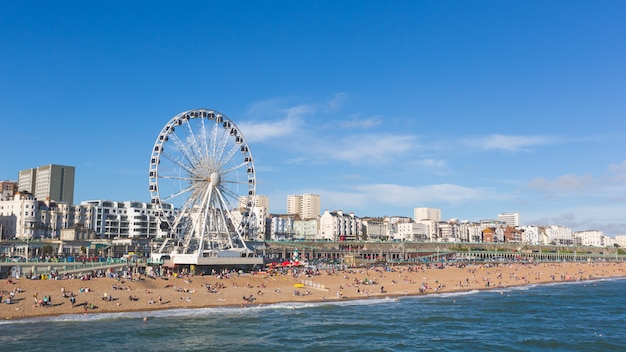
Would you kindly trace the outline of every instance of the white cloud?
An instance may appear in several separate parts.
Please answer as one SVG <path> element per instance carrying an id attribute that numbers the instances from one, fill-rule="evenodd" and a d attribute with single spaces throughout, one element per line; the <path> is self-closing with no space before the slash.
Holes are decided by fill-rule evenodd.
<path id="1" fill-rule="evenodd" d="M 493 134 L 474 140 L 468 140 L 467 143 L 475 146 L 481 149 L 488 150 L 493 149 L 511 151 L 522 151 L 531 146 L 546 145 L 556 143 L 555 138 L 547 136 L 521 136 L 509 135 Z"/>
<path id="2" fill-rule="evenodd" d="M 261 142 L 293 134 L 300 128 L 302 121 L 296 117 L 289 117 L 285 119 L 276 121 L 250 122 L 243 122 L 238 125 L 239 129 L 243 132 L 248 142 Z"/>
<path id="3" fill-rule="evenodd" d="M 555 180 L 548 180 L 544 178 L 537 178 L 530 181 L 528 187 L 531 189 L 552 193 L 566 191 L 573 191 L 578 192 L 588 190 L 596 187 L 597 183 L 592 176 L 587 174 L 580 176 L 570 174 L 559 177 Z"/>
<path id="4" fill-rule="evenodd" d="M 608 178 L 610 182 L 615 183 L 622 185 L 626 184 L 626 161 L 624 161 L 618 164 L 613 164 L 609 165 L 609 171 L 611 174 Z"/>
<path id="5" fill-rule="evenodd" d="M 412 208 L 417 204 L 433 203 L 444 202 L 454 204 L 465 203 L 463 202 L 490 199 L 502 199 L 503 197 L 492 192 L 484 188 L 472 188 L 451 184 L 440 184 L 425 186 L 415 187 L 392 184 L 367 184 L 354 187 L 354 189 L 367 195 L 370 200 L 388 204 L 406 206 Z"/>
<path id="6" fill-rule="evenodd" d="M 418 164 L 423 167 L 428 169 L 437 170 L 435 171 L 442 170 L 446 168 L 447 168 L 447 163 L 445 160 L 431 159 L 421 159 L 423 160 L 418 160 Z"/>
<path id="7" fill-rule="evenodd" d="M 350 129 L 368 129 L 373 128 L 380 125 L 383 120 L 382 116 L 378 115 L 367 118 L 360 118 L 357 116 L 353 116 L 349 118 L 344 119 L 338 122 L 339 127 Z"/>
<path id="8" fill-rule="evenodd" d="M 336 94 L 330 99 L 326 105 L 325 110 L 328 111 L 336 111 L 340 110 L 343 105 L 344 102 L 347 98 L 347 94 L 342 92 Z"/>
<path id="9" fill-rule="evenodd" d="M 330 158 L 355 164 L 389 163 L 408 153 L 415 148 L 415 137 L 409 135 L 366 134 L 362 135 L 352 135 L 339 139 L 328 140 L 327 143 L 321 144 L 321 150 L 316 150 L 316 155 L 323 155 L 324 158 Z"/>

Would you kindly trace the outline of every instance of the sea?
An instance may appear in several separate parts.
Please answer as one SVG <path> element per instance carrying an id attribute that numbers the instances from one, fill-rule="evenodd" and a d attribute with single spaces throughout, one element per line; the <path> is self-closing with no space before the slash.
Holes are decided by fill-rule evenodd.
<path id="1" fill-rule="evenodd" d="M 0 322 L 0 351 L 246 351 L 532 351 L 626 351 L 626 278 L 616 278 L 590 281 L 533 285 L 511 288 L 392 298 L 313 303 L 286 303 L 244 308 L 177 309 L 164 311 L 105 314 L 91 313 Z"/>

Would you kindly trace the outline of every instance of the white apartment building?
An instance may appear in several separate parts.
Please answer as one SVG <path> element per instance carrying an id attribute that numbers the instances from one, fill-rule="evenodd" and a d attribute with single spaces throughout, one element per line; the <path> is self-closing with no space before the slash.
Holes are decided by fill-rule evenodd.
<path id="1" fill-rule="evenodd" d="M 459 242 L 458 233 L 458 225 L 456 222 L 442 221 L 437 222 L 437 241 L 442 242 Z"/>
<path id="2" fill-rule="evenodd" d="M 63 229 L 66 229 L 76 225 L 80 225 L 87 229 L 93 229 L 93 214 L 94 208 L 90 205 L 75 205 L 64 203 L 57 203 L 47 200 L 43 202 L 39 202 L 38 216 L 39 220 L 39 227 L 37 235 L 38 238 L 59 238 Z"/>
<path id="3" fill-rule="evenodd" d="M 294 239 L 295 232 L 294 227 L 294 217 L 291 215 L 270 215 L 269 224 L 270 222 L 270 227 L 268 235 L 268 239 L 276 241 L 281 241 L 285 240 L 290 241 Z"/>
<path id="4" fill-rule="evenodd" d="M 520 213 L 518 212 L 504 212 L 506 213 L 502 213 L 498 214 L 498 220 L 505 223 L 505 225 L 513 227 L 518 227 L 520 224 Z"/>
<path id="5" fill-rule="evenodd" d="M 429 241 L 430 237 L 429 232 L 429 227 L 423 222 L 406 222 L 402 223 L 397 223 L 397 236 L 393 239 L 397 240 L 413 242 L 424 242 Z"/>
<path id="6" fill-rule="evenodd" d="M 318 232 L 319 234 L 319 219 L 308 219 L 304 220 L 294 220 L 294 237 L 297 239 L 311 240 L 312 241 L 319 239 Z"/>
<path id="7" fill-rule="evenodd" d="M 568 245 L 573 242 L 572 233 L 571 229 L 563 226 L 552 225 L 545 228 L 545 232 L 547 237 L 547 243 L 542 243 L 545 244 Z"/>
<path id="8" fill-rule="evenodd" d="M 306 194 L 302 195 L 289 195 L 287 198 L 287 214 L 298 214 L 300 217 L 300 219 L 308 219 L 317 218 L 320 214 L 320 196 L 315 194 Z"/>
<path id="9" fill-rule="evenodd" d="M 27 192 L 17 192 L 13 199 L 0 201 L 0 232 L 2 235 L 2 239 L 10 239 L 14 238 L 21 239 L 31 239 L 36 238 L 37 231 L 39 224 L 37 213 L 38 207 L 38 201 L 33 195 Z"/>
<path id="10" fill-rule="evenodd" d="M 618 245 L 622 248 L 626 248 L 626 235 L 616 235 L 614 241 L 614 243 Z"/>
<path id="11" fill-rule="evenodd" d="M 606 247 L 605 237 L 602 231 L 592 230 L 588 230 L 586 231 L 579 231 L 572 234 L 573 237 L 579 239 L 581 247 L 582 246 Z"/>
<path id="12" fill-rule="evenodd" d="M 157 212 L 159 211 L 156 206 L 150 203 L 131 201 L 118 202 L 105 200 L 82 201 L 82 205 L 91 205 L 93 208 L 93 215 L 92 228 L 98 236 L 109 239 L 120 238 L 161 238 L 167 236 L 167 231 L 161 229 L 161 218 Z M 164 217 L 175 216 L 175 211 L 172 205 L 166 204 L 161 204 L 165 209 Z"/>
<path id="13" fill-rule="evenodd" d="M 523 243 L 531 245 L 539 245 L 543 244 L 541 230 L 538 226 L 522 226 L 518 228 L 522 231 L 521 239 Z"/>
<path id="14" fill-rule="evenodd" d="M 353 214 L 355 213 L 345 214 L 340 210 L 331 212 L 327 209 L 320 218 L 320 239 L 325 240 L 339 241 L 348 240 L 356 240 L 361 238 L 361 220 Z"/>
<path id="15" fill-rule="evenodd" d="M 255 195 L 251 209 L 250 225 L 248 234 L 246 234 L 246 239 L 262 241 L 266 239 L 266 220 L 268 216 L 269 206 L 269 197 L 264 195 Z M 239 197 L 238 202 L 238 211 L 240 211 L 246 207 L 247 197 Z M 241 214 L 236 211 L 232 211 L 232 215 L 240 221 L 242 218 Z"/>
<path id="16" fill-rule="evenodd" d="M 89 206 L 85 206 L 73 205 L 65 203 L 56 203 L 49 200 L 44 201 L 40 201 L 30 193 L 24 192 L 17 192 L 13 198 L 0 201 L 0 231 L 4 239 L 12 238 L 25 239 L 59 238 L 62 230 L 78 224 L 87 227 L 91 226 L 92 210 Z"/>
<path id="17" fill-rule="evenodd" d="M 437 222 L 441 221 L 441 209 L 431 208 L 419 207 L 421 208 L 414 208 L 414 221 L 427 220 L 432 220 Z"/>
<path id="18" fill-rule="evenodd" d="M 362 221 L 364 235 L 369 241 L 384 240 L 389 239 L 388 230 L 388 222 L 385 221 L 385 219 L 377 218 L 363 218 Z"/>
<path id="19" fill-rule="evenodd" d="M 422 241 L 429 242 L 434 242 L 438 241 L 438 223 L 440 222 L 433 220 L 425 220 L 427 219 L 423 220 L 415 221 L 415 223 L 420 224 L 424 226 L 426 232 L 424 234 L 423 232 Z"/>
<path id="20" fill-rule="evenodd" d="M 474 222 L 464 221 L 458 224 L 458 239 L 462 242 L 468 242 L 477 243 L 482 242 L 482 229 L 480 224 Z"/>
<path id="21" fill-rule="evenodd" d="M 385 217 L 384 220 L 387 226 L 387 235 L 389 239 L 396 240 L 403 240 L 399 234 L 398 229 L 399 224 L 404 223 L 412 223 L 414 220 L 408 217 L 393 216 L 391 217 Z"/>

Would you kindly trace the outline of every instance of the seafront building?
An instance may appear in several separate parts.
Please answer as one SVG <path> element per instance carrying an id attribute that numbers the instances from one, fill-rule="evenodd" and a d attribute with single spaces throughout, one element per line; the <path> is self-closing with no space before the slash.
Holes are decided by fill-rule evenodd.
<path id="1" fill-rule="evenodd" d="M 342 210 L 338 210 L 331 212 L 329 210 L 325 210 L 324 214 L 320 215 L 320 230 L 319 237 L 321 240 L 340 241 L 347 241 L 362 240 L 362 228 L 361 219 L 355 216 L 354 213 L 344 214 Z"/>
<path id="2" fill-rule="evenodd" d="M 287 198 L 287 214 L 296 214 L 302 219 L 310 219 L 317 218 L 320 214 L 320 196 L 315 194 L 306 194 L 302 195 L 289 195 Z"/>
<path id="3" fill-rule="evenodd" d="M 92 209 L 88 207 L 71 205 L 66 203 L 57 203 L 50 200 L 40 201 L 30 193 L 26 192 L 17 192 L 12 199 L 0 201 L 0 226 L 3 239 L 9 239 L 13 238 L 20 239 L 50 239 L 59 238 L 62 230 L 78 224 L 90 228 L 92 219 Z"/>
<path id="4" fill-rule="evenodd" d="M 506 226 L 508 226 L 515 227 L 520 226 L 520 213 L 518 212 L 504 212 L 506 213 L 502 213 L 498 214 L 498 220 L 504 222 Z"/>
<path id="5" fill-rule="evenodd" d="M 617 235 L 616 237 L 615 235 L 614 243 L 619 246 L 619 247 L 624 248 L 626 247 L 626 235 Z"/>
<path id="6" fill-rule="evenodd" d="M 267 236 L 266 219 L 268 219 L 269 201 L 269 197 L 264 195 L 256 195 L 254 199 L 254 203 L 251 208 L 250 226 L 250 230 L 248 234 L 246 234 L 248 240 L 252 240 L 261 241 L 265 240 Z M 248 201 L 248 197 L 239 197 L 238 202 L 238 207 L 240 212 L 247 206 L 246 202 Z M 241 214 L 232 214 L 241 220 Z"/>
<path id="7" fill-rule="evenodd" d="M 572 232 L 570 228 L 562 226 L 554 225 L 545 228 L 545 233 L 547 237 L 545 244 L 566 245 L 573 245 L 574 241 L 573 242 Z"/>
<path id="8" fill-rule="evenodd" d="M 14 181 L 8 181 L 4 180 L 6 181 L 0 181 L 0 200 L 7 200 L 13 197 L 18 190 L 18 183 Z"/>
<path id="9" fill-rule="evenodd" d="M 111 239 L 124 238 L 164 238 L 169 234 L 161 228 L 161 214 L 158 213 L 159 209 L 153 204 L 144 202 L 130 201 L 119 202 L 106 200 L 83 201 L 81 205 L 87 206 L 92 208 L 92 219 L 91 224 L 87 226 L 94 230 L 96 234 L 99 238 Z M 172 205 L 163 203 L 162 207 L 166 213 L 162 215 L 168 217 L 172 217 L 176 215 Z"/>
<path id="10" fill-rule="evenodd" d="M 319 219 L 315 218 L 316 219 L 294 220 L 294 235 L 295 239 L 298 239 L 310 241 L 314 241 L 318 239 L 319 227 Z"/>
<path id="11" fill-rule="evenodd" d="M 57 202 L 61 202 L 73 205 L 74 189 L 75 167 L 71 166 L 58 165 L 54 164 L 50 164 L 34 168 L 18 171 L 18 190 L 22 192 L 27 192 L 31 194 L 39 200 L 49 200 Z"/>
<path id="12" fill-rule="evenodd" d="M 587 246 L 604 247 L 613 245 L 613 243 L 608 243 L 607 238 L 602 231 L 594 230 L 590 230 L 586 231 L 581 231 L 572 233 L 572 237 L 574 238 L 574 245 Z"/>
<path id="13" fill-rule="evenodd" d="M 270 214 L 267 222 L 269 229 L 267 232 L 268 236 L 267 240 L 278 241 L 290 241 L 294 240 L 295 236 L 295 230 L 294 226 L 295 220 L 293 215 L 289 214 Z"/>
<path id="14" fill-rule="evenodd" d="M 426 220 L 430 220 L 438 222 L 441 221 L 441 209 L 433 208 L 420 207 L 418 208 L 414 208 L 414 218 L 413 216 L 414 221 Z"/>

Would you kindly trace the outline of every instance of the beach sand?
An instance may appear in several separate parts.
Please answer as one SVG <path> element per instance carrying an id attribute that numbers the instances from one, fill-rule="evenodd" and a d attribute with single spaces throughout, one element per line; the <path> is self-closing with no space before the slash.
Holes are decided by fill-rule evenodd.
<path id="1" fill-rule="evenodd" d="M 229 277 L 205 276 L 176 276 L 151 278 L 143 276 L 134 280 L 110 278 L 47 280 L 12 279 L 4 280 L 0 285 L 2 300 L 0 307 L 0 319 L 14 319 L 67 314 L 93 314 L 109 312 L 146 311 L 161 309 L 213 307 L 221 306 L 244 307 L 284 302 L 314 302 L 389 297 L 501 288 L 533 284 L 596 279 L 626 276 L 626 263 L 603 262 L 599 263 L 582 263 L 494 264 L 489 265 L 475 264 L 462 267 L 450 266 L 439 268 L 422 265 L 348 269 L 341 271 L 320 271 L 318 275 L 295 274 L 291 271 L 281 274 L 233 274 Z M 51 298 L 50 305 L 37 304 L 46 296 Z M 11 304 L 4 303 L 12 291 L 13 297 Z M 71 292 L 75 297 L 75 305 L 67 297 Z"/>

